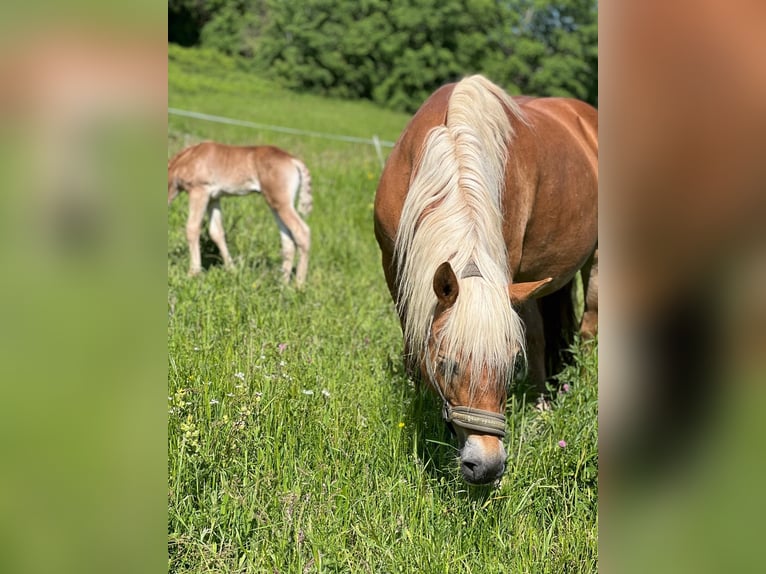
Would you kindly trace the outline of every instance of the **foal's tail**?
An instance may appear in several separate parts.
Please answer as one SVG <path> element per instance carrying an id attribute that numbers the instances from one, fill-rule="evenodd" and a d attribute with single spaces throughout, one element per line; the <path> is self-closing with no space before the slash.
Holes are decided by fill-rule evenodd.
<path id="1" fill-rule="evenodd" d="M 309 170 L 303 162 L 297 158 L 293 158 L 294 165 L 298 168 L 301 177 L 300 188 L 298 194 L 298 202 L 297 209 L 300 215 L 306 217 L 312 210 L 313 206 L 313 202 L 311 184 L 311 178 Z"/>
<path id="2" fill-rule="evenodd" d="M 181 161 L 191 155 L 198 147 L 198 145 L 194 145 L 183 149 L 170 159 L 168 163 L 168 205 L 170 205 L 173 200 L 184 188 L 180 177 L 178 177 L 178 173 L 181 166 Z"/>
<path id="3" fill-rule="evenodd" d="M 171 203 L 180 192 L 180 183 L 178 177 L 172 176 L 169 171 L 168 180 L 168 205 L 172 204 Z"/>

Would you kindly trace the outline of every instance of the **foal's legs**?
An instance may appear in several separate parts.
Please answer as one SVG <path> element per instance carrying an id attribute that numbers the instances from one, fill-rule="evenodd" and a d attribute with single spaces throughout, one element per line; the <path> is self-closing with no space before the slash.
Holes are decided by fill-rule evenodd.
<path id="1" fill-rule="evenodd" d="M 202 224 L 208 201 L 207 191 L 202 187 L 194 187 L 189 190 L 189 214 L 186 226 L 186 233 L 190 254 L 190 264 L 189 275 L 192 276 L 199 274 L 201 270 L 200 237 Z"/>
<path id="2" fill-rule="evenodd" d="M 597 333 L 598 323 L 598 249 L 596 249 L 592 257 L 590 264 L 583 268 L 583 284 L 585 303 L 585 307 L 580 328 L 580 333 L 583 339 L 591 339 L 595 337 Z"/>
<path id="3" fill-rule="evenodd" d="M 219 199 L 211 199 L 207 207 L 210 221 L 209 224 L 209 233 L 211 238 L 217 245 L 223 258 L 225 267 L 229 269 L 233 267 L 233 262 L 227 247 L 222 221 L 222 215 Z"/>
<path id="4" fill-rule="evenodd" d="M 282 268 L 283 282 L 288 283 L 291 275 L 295 252 L 295 245 L 291 234 L 289 230 L 282 221 L 275 210 L 272 210 L 274 217 L 279 229 L 281 242 Z"/>
<path id="5" fill-rule="evenodd" d="M 303 286 L 307 274 L 310 244 L 310 231 L 308 226 L 299 216 L 292 205 L 288 204 L 276 210 L 272 210 L 279 226 L 282 239 L 283 255 L 283 279 L 288 282 L 292 266 L 296 246 L 300 257 L 296 271 L 296 286 Z M 285 227 L 292 241 L 288 244 L 285 236 Z"/>

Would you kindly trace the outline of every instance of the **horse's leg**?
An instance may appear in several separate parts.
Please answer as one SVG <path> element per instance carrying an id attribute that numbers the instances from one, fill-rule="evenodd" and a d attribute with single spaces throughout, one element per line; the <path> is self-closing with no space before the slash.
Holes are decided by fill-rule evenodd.
<path id="1" fill-rule="evenodd" d="M 534 386 L 536 392 L 541 398 L 546 391 L 545 343 L 542 315 L 537 300 L 532 299 L 526 301 L 518 307 L 518 313 L 523 322 L 525 327 L 527 370 L 527 378 Z"/>
<path id="2" fill-rule="evenodd" d="M 199 274 L 201 270 L 200 237 L 202 224 L 208 201 L 208 195 L 206 190 L 202 187 L 192 187 L 188 192 L 189 198 L 189 214 L 186 226 L 186 235 L 190 253 L 190 264 L 189 275 L 192 276 Z"/>
<path id="3" fill-rule="evenodd" d="M 575 283 L 574 278 L 560 289 L 537 300 L 542 319 L 542 323 L 545 340 L 545 361 L 546 371 L 549 378 L 558 374 L 572 361 L 571 347 L 574 342 L 578 327 L 575 309 L 574 293 Z"/>
<path id="4" fill-rule="evenodd" d="M 296 271 L 296 286 L 302 286 L 306 278 L 308 266 L 310 243 L 310 231 L 308 226 L 299 216 L 292 205 L 287 205 L 278 210 L 272 210 L 278 223 L 283 240 L 283 250 L 286 244 L 284 234 L 286 229 L 291 239 L 289 251 L 283 253 L 283 278 L 289 282 L 289 275 L 292 268 L 295 246 L 300 256 Z"/>
<path id="5" fill-rule="evenodd" d="M 233 262 L 227 247 L 222 220 L 222 213 L 219 199 L 211 199 L 207 207 L 210 221 L 209 224 L 209 233 L 211 238 L 218 247 L 224 261 L 225 268 L 233 269 Z"/>
<path id="6" fill-rule="evenodd" d="M 591 339 L 596 336 L 598 328 L 598 249 L 596 249 L 589 262 L 582 271 L 584 298 L 585 300 L 584 311 L 580 327 L 580 334 L 583 339 Z"/>

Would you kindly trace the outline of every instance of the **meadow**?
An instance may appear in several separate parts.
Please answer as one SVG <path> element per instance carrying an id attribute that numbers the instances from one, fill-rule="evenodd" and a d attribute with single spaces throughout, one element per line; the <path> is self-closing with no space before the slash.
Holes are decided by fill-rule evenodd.
<path id="1" fill-rule="evenodd" d="M 455 445 L 441 420 L 439 404 L 403 373 L 401 330 L 385 284 L 372 225 L 372 203 L 381 167 L 373 146 L 276 133 L 169 116 L 168 157 L 189 144 L 208 139 L 237 144 L 273 144 L 303 159 L 313 175 L 314 209 L 307 220 L 313 235 L 307 286 L 302 291 L 280 283 L 279 233 L 263 199 L 256 195 L 222 200 L 225 231 L 236 269 L 225 271 L 214 244 L 203 234 L 203 274 L 188 279 L 188 252 L 184 232 L 188 198 L 183 194 L 168 208 L 168 568 L 170 572 L 210 572 L 299 573 L 319 572 L 404 573 L 595 572 L 597 561 L 597 347 L 592 344 L 577 347 L 574 364 L 561 375 L 549 412 L 539 412 L 522 382 L 513 387 L 508 403 L 507 470 L 498 487 L 470 487 L 460 479 Z M 395 141 L 409 117 L 361 102 L 338 101 L 290 92 L 256 77 L 236 61 L 209 52 L 169 47 L 169 106 L 256 122 L 345 135 Z"/>

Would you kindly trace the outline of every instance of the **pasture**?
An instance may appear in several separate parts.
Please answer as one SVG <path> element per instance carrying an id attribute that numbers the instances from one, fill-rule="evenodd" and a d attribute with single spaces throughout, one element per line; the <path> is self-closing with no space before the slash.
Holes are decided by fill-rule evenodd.
<path id="1" fill-rule="evenodd" d="M 455 461 L 456 449 L 440 417 L 440 402 L 416 388 L 403 372 L 401 330 L 386 287 L 372 225 L 372 203 L 381 168 L 373 146 L 276 133 L 169 116 L 168 158 L 185 146 L 208 138 L 231 144 L 273 144 L 303 159 L 311 172 L 315 208 L 307 220 L 313 236 L 307 286 L 301 291 L 280 282 L 279 233 L 264 200 L 256 195 L 222 200 L 223 221 L 236 270 L 226 272 L 215 246 L 203 231 L 203 275 L 188 279 L 188 252 L 184 231 L 188 202 L 184 193 L 168 209 L 168 567 L 171 572 L 249 572 L 262 573 L 347 572 L 394 573 L 595 572 L 597 559 L 597 349 L 592 344 L 577 351 L 575 364 L 560 377 L 566 391 L 555 392 L 550 412 L 537 411 L 521 383 L 513 387 L 508 405 L 507 470 L 498 488 L 469 487 L 462 481 Z M 248 73 L 233 61 L 212 53 L 169 47 L 169 106 L 319 132 L 395 140 L 409 118 L 365 103 L 337 101 L 287 92 Z"/>

